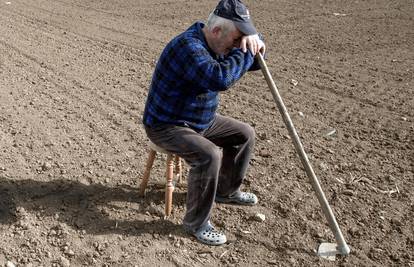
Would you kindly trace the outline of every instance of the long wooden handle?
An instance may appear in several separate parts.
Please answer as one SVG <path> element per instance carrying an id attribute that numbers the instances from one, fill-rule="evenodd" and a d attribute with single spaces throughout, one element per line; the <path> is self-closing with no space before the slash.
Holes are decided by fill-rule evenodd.
<path id="1" fill-rule="evenodd" d="M 275 84 L 264 60 L 262 55 L 258 52 L 257 57 L 261 68 L 274 99 L 281 114 L 284 122 L 288 130 L 293 143 L 312 185 L 325 216 L 329 223 L 330 227 L 333 232 L 338 245 L 338 251 L 343 255 L 349 255 L 350 249 L 346 243 L 334 215 L 324 194 L 317 177 L 314 172 L 297 133 Z"/>

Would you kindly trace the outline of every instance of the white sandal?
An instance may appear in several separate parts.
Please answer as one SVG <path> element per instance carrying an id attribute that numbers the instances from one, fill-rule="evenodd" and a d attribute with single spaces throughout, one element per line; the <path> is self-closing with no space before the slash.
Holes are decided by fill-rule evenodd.
<path id="1" fill-rule="evenodd" d="M 257 204 L 258 200 L 256 195 L 253 193 L 251 193 L 238 191 L 227 197 L 223 197 L 217 196 L 215 197 L 215 201 L 219 203 L 233 203 L 243 205 L 253 205 Z"/>
<path id="2" fill-rule="evenodd" d="M 226 236 L 222 233 L 215 230 L 213 226 L 211 225 L 209 221 L 208 221 L 206 225 L 202 227 L 193 234 L 197 239 L 198 240 L 202 243 L 210 245 L 220 245 L 224 244 L 228 241 L 227 240 Z"/>

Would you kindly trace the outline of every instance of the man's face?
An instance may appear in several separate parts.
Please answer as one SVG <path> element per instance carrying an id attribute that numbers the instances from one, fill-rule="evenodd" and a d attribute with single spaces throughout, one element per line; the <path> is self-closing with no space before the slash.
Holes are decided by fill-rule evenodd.
<path id="1" fill-rule="evenodd" d="M 223 34 L 223 31 L 221 29 L 215 40 L 215 44 L 213 49 L 216 54 L 223 55 L 227 55 L 233 48 L 241 46 L 240 45 L 240 41 L 243 35 L 242 34 L 237 28 L 236 30 L 227 32 L 226 34 Z"/>

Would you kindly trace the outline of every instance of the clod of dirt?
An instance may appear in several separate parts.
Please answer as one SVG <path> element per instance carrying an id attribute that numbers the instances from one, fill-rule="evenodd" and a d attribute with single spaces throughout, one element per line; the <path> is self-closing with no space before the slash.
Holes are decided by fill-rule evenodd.
<path id="1" fill-rule="evenodd" d="M 147 209 L 148 212 L 152 215 L 159 216 L 157 217 L 162 217 L 164 215 L 164 211 L 161 207 L 154 204 L 151 204 Z"/>
<path id="2" fill-rule="evenodd" d="M 266 158 L 268 158 L 272 157 L 272 155 L 270 151 L 265 150 L 261 150 L 259 153 L 259 156 Z"/>
<path id="3" fill-rule="evenodd" d="M 361 235 L 361 231 L 358 229 L 360 228 L 358 228 L 354 226 L 355 227 L 351 227 L 348 231 L 350 235 L 351 234 L 353 237 L 357 237 Z"/>

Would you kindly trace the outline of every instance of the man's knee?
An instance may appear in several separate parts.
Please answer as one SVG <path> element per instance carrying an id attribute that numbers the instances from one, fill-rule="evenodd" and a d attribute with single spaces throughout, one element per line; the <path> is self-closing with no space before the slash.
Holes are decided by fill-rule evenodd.
<path id="1" fill-rule="evenodd" d="M 254 139 L 255 137 L 255 131 L 253 127 L 248 124 L 247 125 L 247 133 L 248 137 Z"/>
<path id="2" fill-rule="evenodd" d="M 253 127 L 246 123 L 243 123 L 243 126 L 241 131 L 243 135 L 247 142 L 254 143 L 255 137 L 255 131 Z"/>
<path id="3" fill-rule="evenodd" d="M 220 165 L 222 160 L 223 154 L 222 149 L 216 146 L 213 146 L 211 150 L 209 154 L 210 154 L 210 160 L 211 164 Z"/>
<path id="4" fill-rule="evenodd" d="M 214 166 L 219 167 L 221 163 L 223 155 L 221 148 L 218 147 L 214 145 L 215 146 L 211 146 L 207 149 L 204 149 L 201 156 L 202 158 L 203 164 L 207 164 L 211 166 Z"/>

